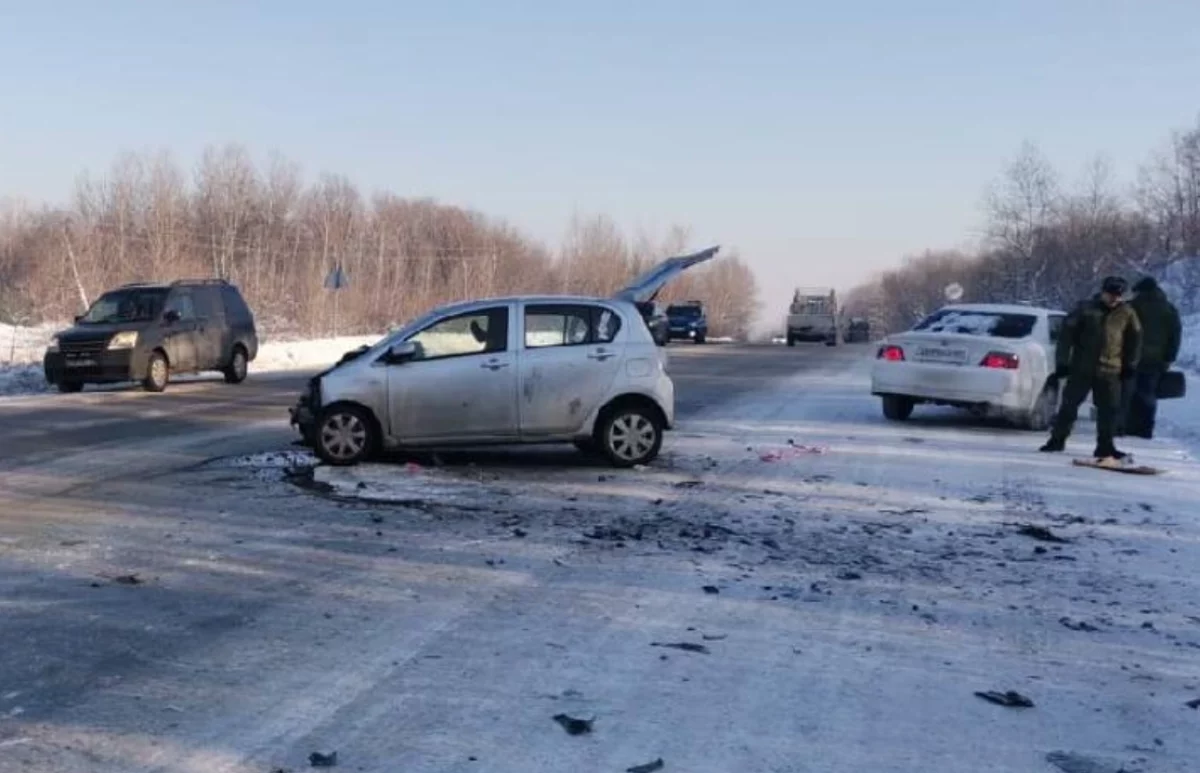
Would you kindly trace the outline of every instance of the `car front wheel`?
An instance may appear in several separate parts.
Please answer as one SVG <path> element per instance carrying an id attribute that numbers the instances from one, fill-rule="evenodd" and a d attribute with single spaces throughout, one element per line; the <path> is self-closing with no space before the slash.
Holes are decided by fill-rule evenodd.
<path id="1" fill-rule="evenodd" d="M 151 354 L 148 362 L 146 375 L 143 381 L 144 389 L 149 392 L 164 392 L 170 380 L 170 369 L 168 361 L 163 353 L 157 351 Z"/>
<path id="2" fill-rule="evenodd" d="M 911 415 L 915 406 L 914 401 L 909 398 L 897 395 L 887 395 L 882 398 L 883 413 L 886 419 L 897 421 L 903 421 L 908 419 Z"/>
<path id="3" fill-rule="evenodd" d="M 596 433 L 600 448 L 612 465 L 625 468 L 648 463 L 658 456 L 663 440 L 663 427 L 657 415 L 647 408 L 639 405 L 624 405 L 608 411 L 601 421 Z"/>
<path id="4" fill-rule="evenodd" d="M 379 441 L 377 427 L 365 409 L 351 405 L 329 407 L 319 418 L 314 435 L 314 451 L 320 459 L 330 465 L 339 466 L 353 465 L 366 460 L 373 455 Z"/>

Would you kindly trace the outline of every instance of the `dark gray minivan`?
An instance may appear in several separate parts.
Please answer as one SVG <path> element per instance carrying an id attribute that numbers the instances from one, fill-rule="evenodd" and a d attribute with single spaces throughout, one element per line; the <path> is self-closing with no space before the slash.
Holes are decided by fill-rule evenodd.
<path id="1" fill-rule="evenodd" d="M 147 391 L 162 392 L 173 374 L 220 370 L 228 383 L 239 383 L 246 378 L 248 365 L 257 356 L 258 340 L 253 316 L 237 287 L 223 279 L 179 280 L 168 284 L 129 284 L 105 293 L 70 328 L 57 334 L 44 355 L 45 379 L 63 392 L 79 392 L 84 385 L 141 381 Z"/>

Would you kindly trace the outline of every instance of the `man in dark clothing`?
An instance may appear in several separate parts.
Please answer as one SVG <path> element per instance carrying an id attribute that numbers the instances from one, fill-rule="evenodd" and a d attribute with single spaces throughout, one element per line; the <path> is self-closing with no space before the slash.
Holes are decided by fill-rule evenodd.
<path id="1" fill-rule="evenodd" d="M 1119 276 L 1104 279 L 1100 295 L 1081 303 L 1065 319 L 1057 346 L 1055 376 L 1066 380 L 1050 439 L 1039 449 L 1044 452 L 1062 452 L 1078 415 L 1078 408 L 1090 391 L 1097 410 L 1097 444 L 1093 455 L 1099 460 L 1120 460 L 1126 455 L 1116 449 L 1113 438 L 1120 405 L 1122 379 L 1134 373 L 1140 356 L 1141 329 L 1136 313 L 1122 300 L 1128 285 Z"/>
<path id="2" fill-rule="evenodd" d="M 1123 387 L 1121 429 L 1126 434 L 1149 439 L 1153 436 L 1157 407 L 1157 393 L 1160 380 L 1177 358 L 1181 342 L 1181 321 L 1179 312 L 1153 278 L 1145 277 L 1134 285 L 1135 297 L 1130 303 L 1137 314 L 1142 328 L 1142 343 L 1141 358 L 1135 373 Z"/>

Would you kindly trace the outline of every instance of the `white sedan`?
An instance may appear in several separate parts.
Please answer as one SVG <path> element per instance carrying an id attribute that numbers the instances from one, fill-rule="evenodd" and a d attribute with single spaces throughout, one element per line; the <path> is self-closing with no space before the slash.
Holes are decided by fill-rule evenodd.
<path id="1" fill-rule="evenodd" d="M 916 404 L 930 404 L 965 408 L 980 416 L 996 416 L 1011 420 L 1029 429 L 1042 430 L 1050 425 L 1057 407 L 1058 389 L 1054 378 L 1055 348 L 1065 317 L 1062 311 L 1021 305 L 960 304 L 943 307 L 916 325 L 912 330 L 882 340 L 872 370 L 872 394 L 881 397 L 885 418 L 898 421 L 908 420 Z"/>

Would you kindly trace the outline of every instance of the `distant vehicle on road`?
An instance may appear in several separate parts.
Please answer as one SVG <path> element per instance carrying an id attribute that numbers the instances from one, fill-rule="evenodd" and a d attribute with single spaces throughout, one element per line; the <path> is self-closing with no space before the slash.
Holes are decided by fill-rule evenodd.
<path id="1" fill-rule="evenodd" d="M 870 341 L 870 326 L 868 320 L 864 318 L 852 318 L 846 327 L 845 338 L 846 343 L 864 343 Z"/>
<path id="2" fill-rule="evenodd" d="M 84 385 L 141 381 L 146 391 L 159 392 L 165 390 L 173 374 L 220 370 L 228 383 L 235 384 L 245 380 L 249 363 L 257 357 L 258 341 L 254 317 L 236 285 L 217 279 L 175 281 L 169 284 L 138 283 L 126 285 L 101 295 L 84 314 L 76 318 L 74 326 L 55 335 L 44 355 L 45 380 L 62 392 L 79 392 Z"/>
<path id="3" fill-rule="evenodd" d="M 494 444 L 573 442 L 584 451 L 600 451 L 614 466 L 625 467 L 648 463 L 658 455 L 665 433 L 674 423 L 674 383 L 665 370 L 666 353 L 655 341 L 638 305 L 652 301 L 664 284 L 687 268 L 715 257 L 717 247 L 667 260 L 612 297 L 526 296 L 470 301 L 437 308 L 366 349 L 351 353 L 335 366 L 314 377 L 292 411 L 292 422 L 323 461 L 336 466 L 360 463 L 385 449 Z"/>
<path id="4" fill-rule="evenodd" d="M 839 341 L 839 313 L 836 292 L 832 289 L 796 289 L 786 321 L 786 344 L 793 347 L 797 342 L 808 341 L 823 342 L 830 346 L 836 346 Z"/>
<path id="5" fill-rule="evenodd" d="M 1066 315 L 1063 311 L 1019 305 L 967 304 L 946 306 L 919 322 L 912 330 L 885 338 L 880 344 L 872 371 L 872 394 L 881 397 L 884 417 L 900 422 L 909 418 L 917 404 L 934 404 L 968 409 L 978 416 L 996 416 L 1011 420 L 1029 429 L 1041 431 L 1049 426 L 1057 409 L 1058 389 L 1053 376 L 1055 365 L 1055 347 Z"/>
<path id="6" fill-rule="evenodd" d="M 666 313 L 669 323 L 669 339 L 688 339 L 697 344 L 705 344 L 707 336 L 708 328 L 706 315 L 702 302 L 698 300 L 694 300 L 668 306 Z"/>

